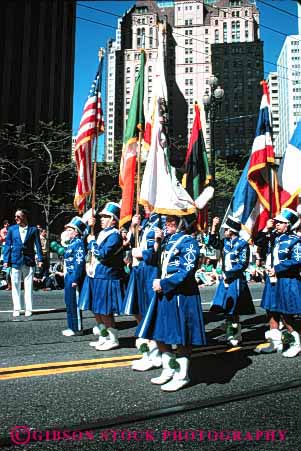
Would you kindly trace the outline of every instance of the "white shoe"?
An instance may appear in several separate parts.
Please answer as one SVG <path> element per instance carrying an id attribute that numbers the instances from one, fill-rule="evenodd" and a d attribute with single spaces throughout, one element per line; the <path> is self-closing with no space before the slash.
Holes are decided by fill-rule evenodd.
<path id="1" fill-rule="evenodd" d="M 96 345 L 100 345 L 102 344 L 106 341 L 106 337 L 104 337 L 100 336 L 98 340 L 89 342 L 89 346 L 94 347 L 98 346 Z"/>
<path id="2" fill-rule="evenodd" d="M 227 342 L 232 346 L 237 346 L 242 340 L 241 329 L 241 325 L 238 323 L 230 323 L 227 325 L 226 336 Z"/>
<path id="3" fill-rule="evenodd" d="M 63 336 L 70 337 L 75 335 L 75 332 L 74 331 L 70 329 L 65 329 L 67 330 L 63 330 L 62 333 Z"/>
<path id="4" fill-rule="evenodd" d="M 173 378 L 166 384 L 161 387 L 161 390 L 169 392 L 176 391 L 180 389 L 189 384 L 190 380 L 188 376 L 189 363 L 189 359 L 186 357 L 179 357 L 175 360 L 178 364 L 179 368 L 175 369 L 174 372 Z"/>
<path id="5" fill-rule="evenodd" d="M 172 379 L 173 376 L 175 371 L 174 369 L 170 368 L 169 363 L 172 358 L 173 358 L 173 354 L 169 353 L 162 353 L 162 364 L 163 370 L 160 376 L 151 379 L 151 383 L 156 385 L 160 385 L 164 384 Z"/>
<path id="6" fill-rule="evenodd" d="M 119 348 L 119 341 L 117 340 L 109 340 L 111 339 L 107 340 L 103 343 L 101 344 L 99 344 L 94 348 L 98 351 L 105 351 L 117 348 L 118 346 Z"/>
<path id="7" fill-rule="evenodd" d="M 296 356 L 301 353 L 300 336 L 298 332 L 294 331 L 291 334 L 292 338 L 293 336 L 294 341 L 291 342 L 288 349 L 281 354 L 284 355 L 282 356 L 291 358 Z"/>
<path id="8" fill-rule="evenodd" d="M 95 346 L 95 349 L 99 351 L 104 351 L 114 349 L 118 347 L 119 345 L 117 334 L 118 333 L 116 329 L 112 328 L 108 328 L 107 331 L 108 332 L 108 336 L 102 338 L 105 338 L 105 341 L 102 343 Z"/>
<path id="9" fill-rule="evenodd" d="M 25 313 L 25 317 L 29 317 L 32 316 L 32 311 L 26 310 Z"/>
<path id="10" fill-rule="evenodd" d="M 276 329 L 272 329 L 269 331 L 267 331 L 265 335 L 268 341 L 269 345 L 269 346 L 261 348 L 261 352 L 264 353 L 282 352 L 283 348 L 282 337 L 282 333 L 280 330 Z"/>
<path id="11" fill-rule="evenodd" d="M 189 378 L 181 379 L 178 380 L 173 378 L 169 382 L 161 386 L 161 390 L 164 391 L 170 392 L 179 390 L 180 389 L 189 384 L 190 380 Z"/>
<path id="12" fill-rule="evenodd" d="M 15 312 L 14 310 L 12 316 L 15 317 L 19 317 L 20 315 L 20 311 L 16 310 Z"/>
<path id="13" fill-rule="evenodd" d="M 161 354 L 159 350 L 155 341 L 149 341 L 146 343 L 148 351 L 143 353 L 142 359 L 136 360 L 134 361 L 132 365 L 132 369 L 136 371 L 147 371 L 153 368 L 158 368 L 162 366 L 162 361 Z M 140 347 L 141 345 L 143 343 L 140 343 Z"/>

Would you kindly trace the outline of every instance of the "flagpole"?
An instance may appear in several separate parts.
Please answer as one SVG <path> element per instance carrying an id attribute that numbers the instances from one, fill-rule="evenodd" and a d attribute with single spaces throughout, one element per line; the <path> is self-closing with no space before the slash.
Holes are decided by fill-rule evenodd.
<path id="1" fill-rule="evenodd" d="M 143 132 L 141 129 L 139 132 L 138 144 L 137 155 L 137 173 L 136 194 L 136 201 L 135 212 L 137 216 L 139 213 L 139 204 L 140 194 L 141 174 L 141 148 L 143 136 Z M 139 229 L 138 224 L 135 228 L 135 247 L 139 246 L 138 245 L 138 241 Z"/>
<path id="2" fill-rule="evenodd" d="M 96 188 L 97 166 L 97 159 L 98 145 L 99 123 L 100 119 L 101 118 L 97 117 L 96 128 L 96 137 L 94 149 L 93 173 L 92 194 L 91 204 L 92 210 L 92 215 L 94 218 L 95 214 L 96 194 Z M 98 52 L 98 53 L 99 62 L 100 64 L 105 52 L 104 48 L 100 48 Z M 91 235 L 94 235 L 94 225 L 92 225 L 91 228 Z M 101 77 L 101 75 L 99 72 L 99 77 Z"/>

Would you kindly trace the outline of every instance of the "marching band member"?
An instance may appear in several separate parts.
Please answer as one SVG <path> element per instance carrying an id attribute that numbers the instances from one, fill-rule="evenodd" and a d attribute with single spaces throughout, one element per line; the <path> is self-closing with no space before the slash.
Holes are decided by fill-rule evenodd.
<path id="1" fill-rule="evenodd" d="M 94 259 L 94 264 L 90 265 L 89 274 L 91 284 L 92 298 L 92 310 L 94 314 L 100 330 L 100 335 L 98 341 L 89 343 L 97 350 L 104 351 L 113 349 L 119 346 L 118 335 L 113 315 L 115 313 L 119 314 L 122 309 L 124 289 L 123 251 L 122 238 L 117 228 L 119 220 L 120 210 L 120 206 L 116 203 L 112 202 L 108 202 L 100 213 L 102 230 L 95 241 L 95 236 L 89 235 L 87 240 L 88 242 L 88 250 L 90 250 Z M 91 227 L 95 225 L 95 218 L 90 218 L 88 223 Z"/>
<path id="2" fill-rule="evenodd" d="M 218 248 L 223 244 L 223 279 L 218 286 L 212 302 L 211 311 L 218 313 L 224 313 L 226 317 L 226 340 L 230 345 L 235 346 L 241 342 L 241 326 L 239 322 L 239 314 L 253 314 L 255 311 L 251 295 L 244 273 L 249 263 L 249 256 L 250 252 L 248 243 L 243 239 L 238 236 L 241 229 L 241 224 L 239 220 L 229 215 L 225 222 L 222 226 L 225 238 L 222 241 L 216 233 L 216 228 L 219 222 L 219 218 L 213 218 L 212 230 L 209 236 L 209 242 L 213 247 Z"/>
<path id="3" fill-rule="evenodd" d="M 284 208 L 279 215 L 274 218 L 274 220 L 269 220 L 266 227 L 257 239 L 259 246 L 264 240 L 264 232 L 266 235 L 266 241 L 270 242 L 270 251 L 266 266 L 268 275 L 265 288 L 262 299 L 261 307 L 265 308 L 267 312 L 269 321 L 270 329 L 265 335 L 269 342 L 269 347 L 258 350 L 259 352 L 268 353 L 276 351 L 281 352 L 284 357 L 294 357 L 301 352 L 300 339 L 300 335 L 296 330 L 296 326 L 293 315 L 301 313 L 301 279 L 300 275 L 301 263 L 301 238 L 294 231 L 300 224 L 298 213 L 288 208 Z M 282 319 L 287 330 L 286 332 L 282 332 L 279 327 L 280 318 Z M 270 232 L 274 224 L 275 231 Z M 268 237 L 272 234 L 272 239 Z M 285 344 L 287 349 L 282 346 Z"/>
<path id="4" fill-rule="evenodd" d="M 132 255 L 138 262 L 138 266 L 133 266 L 131 271 L 130 278 L 125 296 L 124 313 L 128 315 L 134 314 L 139 324 L 144 317 L 152 298 L 153 294 L 152 284 L 154 279 L 158 277 L 159 273 L 157 251 L 162 238 L 162 233 L 159 227 L 161 224 L 161 217 L 156 213 L 152 213 L 149 218 L 142 222 L 140 234 L 139 247 L 132 249 Z M 136 340 L 136 346 L 143 355 L 141 359 L 133 361 L 132 369 L 138 371 L 146 371 L 152 368 L 158 368 L 162 365 L 161 354 L 157 346 L 155 341 L 140 338 Z M 140 225 L 140 215 L 135 215 L 132 220 L 131 229 Z"/>
<path id="5" fill-rule="evenodd" d="M 144 319 L 138 327 L 137 332 L 138 336 L 155 340 L 162 355 L 162 363 L 163 371 L 159 377 L 151 379 L 152 384 L 162 385 L 162 391 L 176 391 L 188 384 L 190 380 L 188 374 L 189 360 L 192 350 L 192 345 L 202 345 L 206 342 L 200 294 L 194 275 L 199 257 L 199 249 L 197 241 L 181 229 L 185 220 L 177 216 L 167 216 L 166 221 L 167 235 L 162 243 L 162 276 L 153 280 L 154 295 Z M 172 352 L 172 345 L 177 345 L 177 353 Z"/>
<path id="6" fill-rule="evenodd" d="M 77 304 L 77 293 L 81 286 L 85 263 L 85 249 L 82 237 L 86 229 L 86 224 L 82 221 L 80 217 L 74 217 L 65 227 L 65 238 L 68 242 L 68 244 L 65 248 L 64 257 L 64 297 L 67 313 L 67 322 L 68 328 L 62 331 L 62 335 L 69 337 L 80 333 L 82 329 L 82 316 Z"/>

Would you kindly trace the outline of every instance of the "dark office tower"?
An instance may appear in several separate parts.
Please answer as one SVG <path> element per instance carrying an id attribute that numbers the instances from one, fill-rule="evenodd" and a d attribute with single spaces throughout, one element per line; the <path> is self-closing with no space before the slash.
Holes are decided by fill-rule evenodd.
<path id="1" fill-rule="evenodd" d="M 211 45 L 211 50 L 212 72 L 218 77 L 219 81 L 225 92 L 224 100 L 221 107 L 221 113 L 215 125 L 216 132 L 215 143 L 215 150 L 218 155 L 229 160 L 241 162 L 242 166 L 250 153 L 255 135 L 257 120 L 262 93 L 262 88 L 260 84 L 264 77 L 263 64 L 263 41 L 254 41 L 252 42 L 242 42 L 215 44 Z"/>
<path id="2" fill-rule="evenodd" d="M 1 66 L 0 77 L 0 123 L 26 124 L 27 128 L 32 131 L 36 130 L 39 121 L 59 123 L 65 122 L 71 129 L 72 117 L 74 58 L 75 28 L 75 14 L 76 2 L 69 0 L 1 0 L 0 55 Z"/>

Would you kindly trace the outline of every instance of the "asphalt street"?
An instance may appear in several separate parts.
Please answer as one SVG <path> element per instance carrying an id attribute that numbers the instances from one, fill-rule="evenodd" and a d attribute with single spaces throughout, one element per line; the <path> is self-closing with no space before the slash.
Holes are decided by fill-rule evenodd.
<path id="1" fill-rule="evenodd" d="M 202 288 L 201 293 L 209 347 L 196 349 L 193 354 L 191 369 L 191 384 L 183 390 L 167 394 L 150 383 L 150 378 L 160 374 L 160 369 L 143 373 L 133 372 L 129 366 L 137 354 L 134 335 L 135 322 L 133 317 L 116 317 L 120 339 L 120 349 L 99 353 L 87 344 L 92 340 L 93 315 L 89 312 L 84 313 L 84 336 L 65 338 L 60 333 L 66 327 L 63 292 L 34 292 L 34 314 L 30 320 L 12 321 L 10 292 L 0 291 L 0 382 L 1 390 L 0 413 L 0 445 L 4 449 L 47 450 L 75 450 L 80 449 L 103 450 L 148 449 L 260 450 L 278 449 L 294 451 L 301 449 L 300 418 L 301 385 L 300 376 L 300 358 L 286 359 L 279 354 L 265 355 L 255 353 L 254 349 L 263 339 L 266 328 L 264 311 L 259 307 L 263 285 L 254 283 L 251 287 L 257 315 L 242 317 L 243 331 L 243 347 L 230 349 L 224 345 L 221 318 L 208 312 L 214 288 Z"/>

